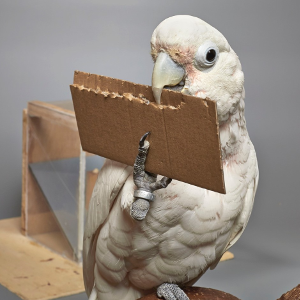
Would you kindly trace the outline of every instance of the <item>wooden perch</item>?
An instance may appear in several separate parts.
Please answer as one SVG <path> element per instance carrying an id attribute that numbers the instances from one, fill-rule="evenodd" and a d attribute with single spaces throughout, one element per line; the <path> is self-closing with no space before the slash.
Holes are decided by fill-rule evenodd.
<path id="1" fill-rule="evenodd" d="M 278 300 L 299 300 L 300 298 L 300 284 L 294 288 L 281 296 Z"/>
<path id="2" fill-rule="evenodd" d="M 217 290 L 208 288 L 196 287 L 186 287 L 184 288 L 183 289 L 185 293 L 186 293 L 190 300 L 240 300 L 240 299 L 230 294 Z M 161 299 L 157 297 L 156 293 L 153 293 L 140 298 L 140 300 L 158 300 Z"/>

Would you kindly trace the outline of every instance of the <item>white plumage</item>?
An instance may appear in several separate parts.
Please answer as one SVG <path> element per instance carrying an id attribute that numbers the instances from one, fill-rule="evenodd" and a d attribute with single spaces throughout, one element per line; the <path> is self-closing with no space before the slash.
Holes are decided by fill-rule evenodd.
<path id="1" fill-rule="evenodd" d="M 244 114 L 244 78 L 239 59 L 221 33 L 200 19 L 189 16 L 175 16 L 165 20 L 154 31 L 151 43 L 154 62 L 160 53 L 166 53 L 176 64 L 184 69 L 184 85 L 181 92 L 204 98 L 207 97 L 217 102 L 224 175 L 227 194 L 220 194 L 174 180 L 166 189 L 156 191 L 156 200 L 152 203 L 146 219 L 140 222 L 131 218 L 130 211 L 135 186 L 133 182 L 132 172 L 133 168 L 107 159 L 100 172 L 91 199 L 85 231 L 83 264 L 85 284 L 88 295 L 93 291 L 93 297 L 99 300 L 136 299 L 149 292 L 164 282 L 183 284 L 193 284 L 209 267 L 214 268 L 224 252 L 236 242 L 245 228 L 251 213 L 258 180 L 258 169 L 255 151 L 247 132 Z M 216 45 L 218 51 L 216 61 L 207 67 L 196 60 L 203 54 L 196 54 L 207 44 Z"/>

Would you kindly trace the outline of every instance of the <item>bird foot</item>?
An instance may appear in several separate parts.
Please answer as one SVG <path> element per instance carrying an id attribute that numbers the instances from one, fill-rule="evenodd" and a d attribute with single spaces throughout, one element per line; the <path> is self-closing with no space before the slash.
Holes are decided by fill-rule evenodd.
<path id="1" fill-rule="evenodd" d="M 157 289 L 157 295 L 159 298 L 163 298 L 166 300 L 189 300 L 188 296 L 185 293 L 177 284 L 163 283 Z"/>
<path id="2" fill-rule="evenodd" d="M 150 132 L 145 133 L 140 140 L 138 154 L 135 161 L 133 175 L 134 182 L 138 189 L 134 193 L 135 200 L 131 207 L 130 214 L 132 218 L 139 221 L 143 220 L 146 216 L 149 210 L 151 201 L 154 201 L 154 197 L 153 193 L 154 191 L 162 188 L 166 188 L 172 180 L 172 179 L 165 177 L 158 181 L 157 180 L 157 175 L 149 172 L 145 171 L 145 163 L 150 143 L 146 139 Z"/>
<path id="3" fill-rule="evenodd" d="M 132 204 L 130 213 L 132 218 L 139 221 L 143 220 L 146 216 L 149 210 L 150 206 L 150 205 L 149 201 L 142 199 L 138 198 L 140 199 L 135 200 Z"/>

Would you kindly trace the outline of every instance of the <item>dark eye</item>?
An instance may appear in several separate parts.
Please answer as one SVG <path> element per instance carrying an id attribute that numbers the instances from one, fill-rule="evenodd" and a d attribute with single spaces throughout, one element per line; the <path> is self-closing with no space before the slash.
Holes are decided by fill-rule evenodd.
<path id="1" fill-rule="evenodd" d="M 206 69 L 214 65 L 218 58 L 219 53 L 219 49 L 218 48 L 213 42 L 210 41 L 206 41 L 208 42 L 203 43 L 198 49 L 195 56 L 195 65 L 200 69 L 206 68 L 204 69 Z"/>
<path id="2" fill-rule="evenodd" d="M 216 51 L 213 49 L 209 49 L 206 55 L 206 60 L 209 62 L 213 62 L 215 60 L 216 56 Z"/>

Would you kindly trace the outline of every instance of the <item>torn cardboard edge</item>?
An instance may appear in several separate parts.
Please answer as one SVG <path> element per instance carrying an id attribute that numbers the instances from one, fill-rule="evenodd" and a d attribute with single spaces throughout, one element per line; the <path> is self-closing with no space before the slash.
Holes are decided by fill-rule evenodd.
<path id="1" fill-rule="evenodd" d="M 135 96 L 131 93 L 125 93 L 121 94 L 114 92 L 104 91 L 97 87 L 97 89 L 87 88 L 82 85 L 74 84 L 73 86 L 77 88 L 82 91 L 82 90 L 86 90 L 86 91 L 95 93 L 96 94 L 100 94 L 104 96 L 105 98 L 109 97 L 113 99 L 118 98 L 124 98 L 127 100 L 131 101 L 133 100 L 138 101 L 142 104 L 150 105 L 155 105 L 161 109 L 180 109 L 181 106 L 185 104 L 186 103 L 182 102 L 175 107 L 176 106 L 170 105 L 166 105 L 160 104 L 158 105 L 154 102 L 152 102 L 148 99 L 142 94 L 140 94 L 137 96 Z M 204 99 L 206 105 L 208 104 L 207 103 Z"/>
<path id="2" fill-rule="evenodd" d="M 81 143 L 84 150 L 129 165 L 133 165 L 138 151 L 138 141 L 145 132 L 152 131 L 149 138 L 150 146 L 145 167 L 147 171 L 162 175 L 220 193 L 225 193 L 225 188 L 219 136 L 219 129 L 216 103 L 208 99 L 203 99 L 168 90 L 163 90 L 160 105 L 156 104 L 153 96 L 151 87 L 126 81 L 98 75 L 75 71 L 73 85 L 70 85 Z"/>

